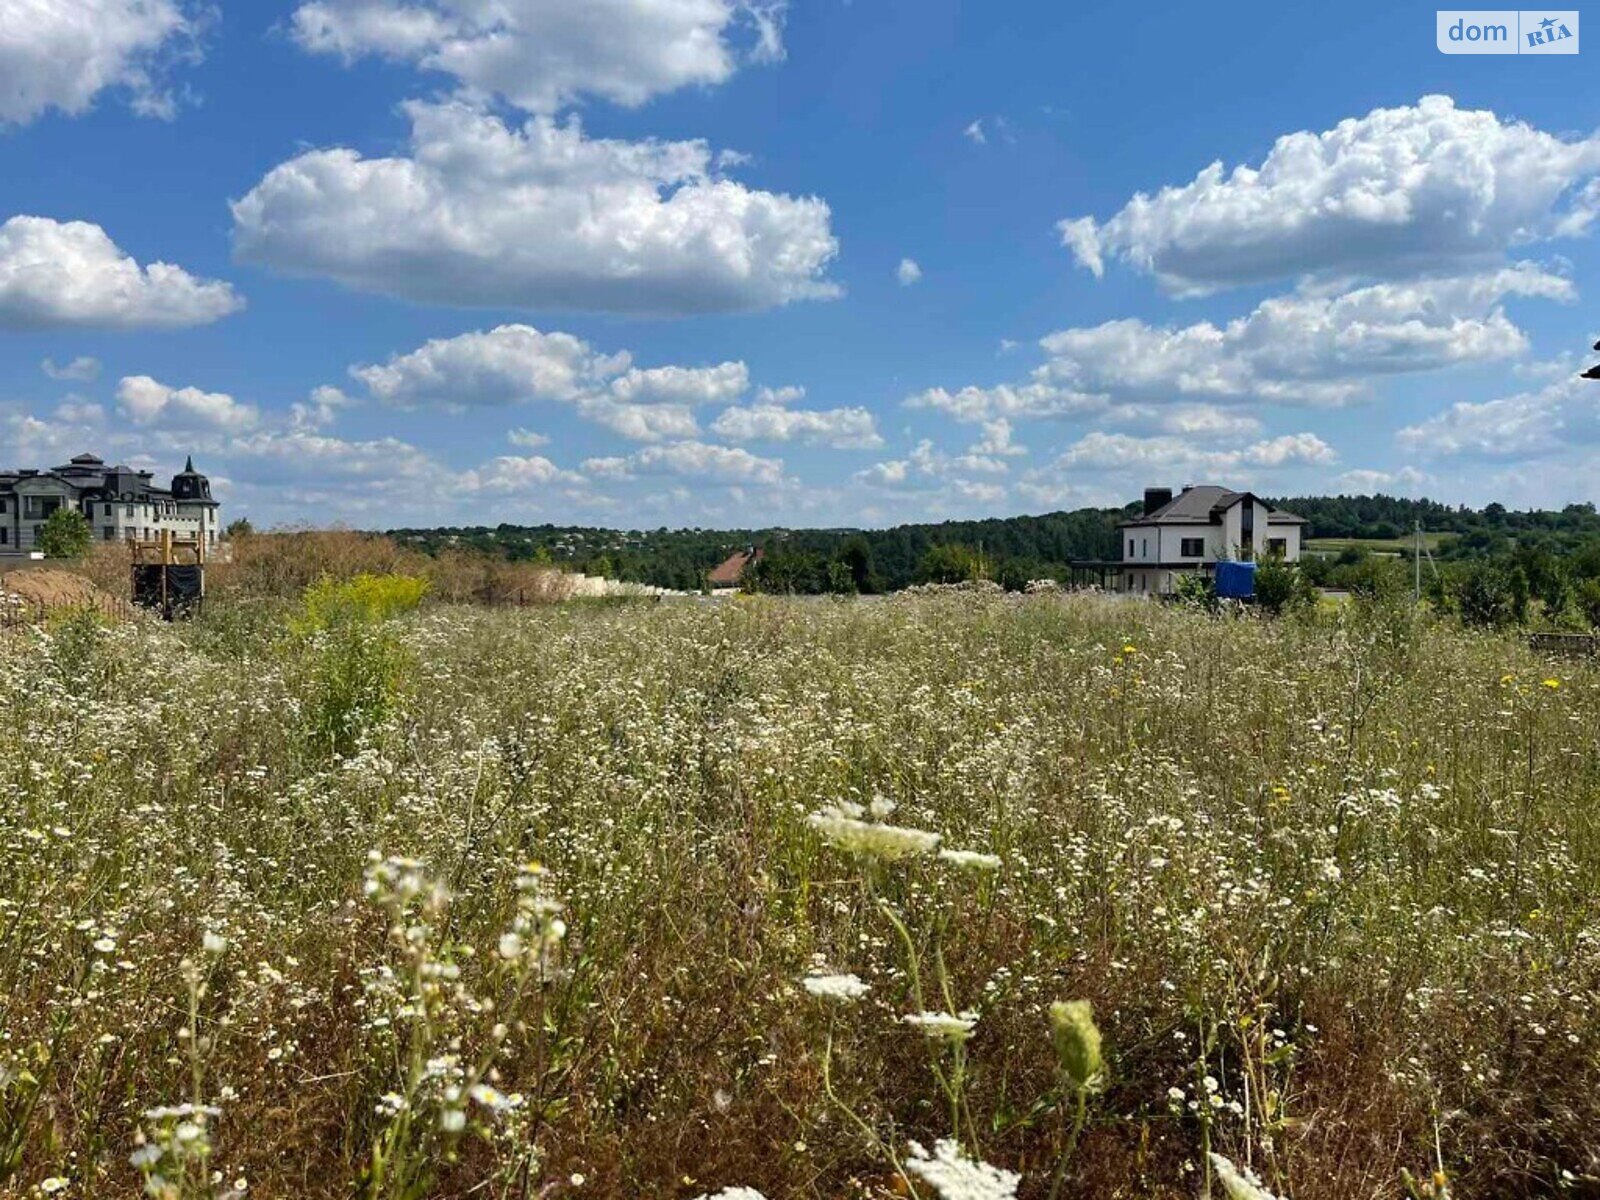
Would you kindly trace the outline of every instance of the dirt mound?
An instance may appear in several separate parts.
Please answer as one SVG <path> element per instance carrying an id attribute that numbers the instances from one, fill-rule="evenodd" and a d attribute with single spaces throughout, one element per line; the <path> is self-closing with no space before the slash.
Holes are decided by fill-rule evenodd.
<path id="1" fill-rule="evenodd" d="M 69 608 L 94 608 L 109 615 L 126 616 L 127 604 L 99 588 L 86 578 L 63 570 L 47 568 L 25 568 L 0 573 L 0 606 L 13 610 L 20 608 L 37 612 Z"/>

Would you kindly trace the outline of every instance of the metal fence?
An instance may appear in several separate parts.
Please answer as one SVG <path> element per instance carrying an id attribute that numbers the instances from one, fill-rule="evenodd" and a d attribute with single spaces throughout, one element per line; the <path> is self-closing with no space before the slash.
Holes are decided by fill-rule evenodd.
<path id="1" fill-rule="evenodd" d="M 1600 637 L 1589 634 L 1543 632 L 1530 634 L 1528 638 L 1529 645 L 1535 652 L 1572 657 L 1585 657 L 1600 654 Z"/>
<path id="2" fill-rule="evenodd" d="M 64 616 L 79 612 L 91 612 L 120 621 L 132 619 L 139 610 L 128 601 L 116 596 L 102 595 L 89 602 L 49 603 L 18 593 L 7 586 L 7 574 L 0 574 L 0 630 L 11 630 L 43 624 L 50 615 Z"/>

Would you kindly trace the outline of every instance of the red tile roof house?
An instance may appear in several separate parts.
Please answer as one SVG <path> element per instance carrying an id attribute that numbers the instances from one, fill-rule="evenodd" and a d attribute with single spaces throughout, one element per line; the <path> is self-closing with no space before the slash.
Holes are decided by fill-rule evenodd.
<path id="1" fill-rule="evenodd" d="M 741 582 L 744 571 L 750 566 L 760 561 L 765 554 L 762 550 L 755 548 L 735 552 L 707 574 L 707 582 L 713 595 L 724 595 L 736 593 L 741 590 Z"/>

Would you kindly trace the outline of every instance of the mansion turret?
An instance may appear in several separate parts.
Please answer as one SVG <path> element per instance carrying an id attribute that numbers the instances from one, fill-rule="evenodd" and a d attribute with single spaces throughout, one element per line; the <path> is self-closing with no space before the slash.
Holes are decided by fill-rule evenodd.
<path id="1" fill-rule="evenodd" d="M 74 508 L 87 518 L 96 541 L 154 540 L 169 529 L 175 537 L 198 538 L 210 551 L 220 539 L 220 506 L 212 497 L 209 479 L 194 470 L 192 457 L 166 488 L 155 485 L 151 471 L 137 471 L 125 465 L 109 466 L 94 454 L 79 454 L 66 464 L 48 469 L 0 470 L 0 555 L 28 554 L 37 547 L 42 526 L 52 513 L 62 507 Z"/>

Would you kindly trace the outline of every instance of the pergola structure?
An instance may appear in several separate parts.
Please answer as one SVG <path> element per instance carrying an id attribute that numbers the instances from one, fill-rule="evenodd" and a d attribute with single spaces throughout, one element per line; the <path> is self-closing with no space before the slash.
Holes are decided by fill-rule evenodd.
<path id="1" fill-rule="evenodd" d="M 1114 560 L 1074 560 L 1068 563 L 1069 586 L 1075 588 L 1097 587 L 1103 590 L 1117 590 L 1126 566 L 1123 562 Z"/>

